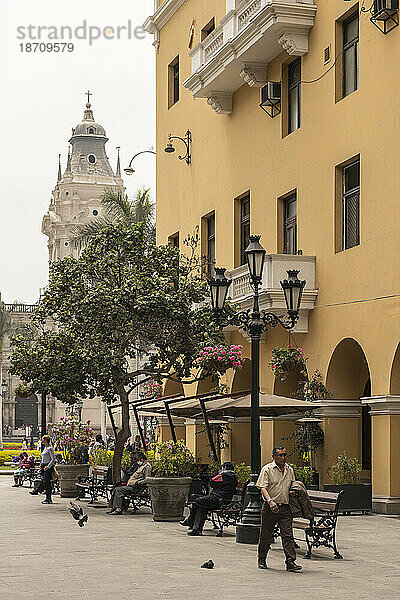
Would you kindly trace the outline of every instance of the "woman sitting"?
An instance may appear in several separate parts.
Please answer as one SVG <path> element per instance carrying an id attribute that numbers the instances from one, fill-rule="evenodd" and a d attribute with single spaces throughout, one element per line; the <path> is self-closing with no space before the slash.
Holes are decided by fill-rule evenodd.
<path id="1" fill-rule="evenodd" d="M 14 473 L 14 485 L 11 487 L 17 487 L 22 486 L 23 480 L 23 475 L 26 469 L 31 469 L 31 463 L 29 460 L 27 452 L 22 452 L 19 456 L 19 461 L 17 469 Z"/>

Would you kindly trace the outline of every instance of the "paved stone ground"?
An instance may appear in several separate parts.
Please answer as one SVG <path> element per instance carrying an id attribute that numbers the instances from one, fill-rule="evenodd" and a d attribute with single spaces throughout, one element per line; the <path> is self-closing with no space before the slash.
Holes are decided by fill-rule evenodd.
<path id="1" fill-rule="evenodd" d="M 312 561 L 302 560 L 303 550 L 299 552 L 299 561 L 305 569 L 300 575 L 284 572 L 283 555 L 278 543 L 270 554 L 268 572 L 256 568 L 256 547 L 236 544 L 232 528 L 221 540 L 210 528 L 202 538 L 189 538 L 179 524 L 155 523 L 145 508 L 136 516 L 108 517 L 103 508 L 87 508 L 90 522 L 81 530 L 66 509 L 68 500 L 54 496 L 54 505 L 44 506 L 40 504 L 41 497 L 31 497 L 26 488 L 11 488 L 11 477 L 0 477 L 0 600 L 101 600 L 105 599 L 132 600 L 208 600 L 269 599 L 277 600 L 310 599 L 327 600 L 400 599 L 400 519 L 377 516 L 342 517 L 338 532 L 339 548 L 345 560 L 334 560 L 330 551 L 320 550 Z M 214 570 L 201 569 L 200 564 L 211 558 L 216 563 Z"/>

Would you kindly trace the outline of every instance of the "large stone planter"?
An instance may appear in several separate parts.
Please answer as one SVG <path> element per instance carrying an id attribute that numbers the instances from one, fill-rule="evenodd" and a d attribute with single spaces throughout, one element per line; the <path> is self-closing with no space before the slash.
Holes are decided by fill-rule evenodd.
<path id="1" fill-rule="evenodd" d="M 190 484 L 192 480 L 190 477 L 170 478 L 164 478 L 148 477 L 146 479 L 152 503 L 153 517 L 154 521 L 171 521 L 176 522 L 182 520 L 186 500 L 188 496 Z"/>
<path id="2" fill-rule="evenodd" d="M 67 498 L 76 498 L 77 492 L 76 484 L 79 476 L 87 477 L 89 472 L 89 465 L 85 464 L 73 465 L 59 464 L 55 466 L 59 475 L 60 487 L 60 496 Z"/>

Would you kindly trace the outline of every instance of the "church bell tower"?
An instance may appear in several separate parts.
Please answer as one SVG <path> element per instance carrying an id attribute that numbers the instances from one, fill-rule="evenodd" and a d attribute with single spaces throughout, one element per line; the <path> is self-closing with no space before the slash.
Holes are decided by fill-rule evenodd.
<path id="1" fill-rule="evenodd" d="M 112 188 L 124 191 L 124 185 L 121 176 L 119 150 L 116 172 L 111 168 L 106 152 L 105 145 L 108 139 L 104 128 L 94 120 L 93 112 L 90 101 L 90 92 L 87 92 L 88 97 L 82 121 L 72 129 L 66 167 L 63 175 L 61 165 L 61 155 L 59 161 L 57 182 L 52 194 L 51 202 L 47 213 L 43 218 L 42 231 L 48 238 L 49 261 L 53 262 L 67 256 L 77 256 L 78 250 L 71 241 L 74 237 L 78 227 L 103 216 L 104 208 L 99 200 L 100 196 L 104 193 L 105 188 Z"/>

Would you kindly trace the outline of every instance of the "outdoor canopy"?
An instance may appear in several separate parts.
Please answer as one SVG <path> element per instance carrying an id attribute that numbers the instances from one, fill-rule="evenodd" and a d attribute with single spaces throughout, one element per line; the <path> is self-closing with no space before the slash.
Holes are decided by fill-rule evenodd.
<path id="1" fill-rule="evenodd" d="M 260 392 L 259 398 L 260 408 L 260 415 L 265 416 L 275 417 L 281 415 L 310 410 L 320 407 L 321 403 L 307 401 Z M 251 396 L 248 392 L 235 397 L 227 396 L 223 398 L 213 399 L 213 395 L 202 397 L 206 404 L 207 412 L 211 418 L 216 417 L 234 417 L 245 416 L 249 414 L 251 406 Z M 176 398 L 168 403 L 171 414 L 175 416 L 190 417 L 201 416 L 199 398 L 194 398 L 186 400 L 183 396 L 180 398 Z M 150 413 L 165 414 L 165 402 L 161 400 L 148 406 L 139 408 L 140 414 L 147 415 Z"/>

